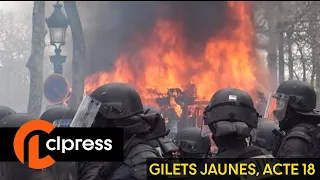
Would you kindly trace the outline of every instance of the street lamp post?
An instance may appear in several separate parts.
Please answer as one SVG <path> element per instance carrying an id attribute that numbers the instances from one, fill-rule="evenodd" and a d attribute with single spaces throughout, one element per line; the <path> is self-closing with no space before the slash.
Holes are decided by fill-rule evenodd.
<path id="1" fill-rule="evenodd" d="M 55 55 L 51 56 L 50 57 L 50 61 L 53 63 L 54 73 L 61 74 L 62 74 L 63 70 L 63 63 L 66 62 L 66 56 L 62 56 L 61 53 L 61 46 L 66 44 L 65 43 L 66 37 L 66 33 L 68 26 L 68 21 L 67 17 L 63 14 L 62 9 L 62 4 L 60 4 L 58 0 L 57 2 L 54 6 L 53 4 L 54 10 L 50 17 L 46 19 L 46 22 L 49 29 L 50 40 L 50 44 L 54 46 L 55 48 L 54 53 L 55 51 Z"/>

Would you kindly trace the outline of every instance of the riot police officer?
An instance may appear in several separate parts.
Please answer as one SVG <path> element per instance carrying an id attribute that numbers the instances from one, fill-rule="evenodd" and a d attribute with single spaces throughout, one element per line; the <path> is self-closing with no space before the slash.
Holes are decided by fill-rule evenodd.
<path id="1" fill-rule="evenodd" d="M 210 153 L 210 149 L 211 145 L 210 138 L 209 136 L 201 136 L 201 128 L 191 127 L 179 131 L 174 139 L 174 141 L 177 145 L 179 149 L 178 156 L 180 158 L 207 158 Z"/>
<path id="2" fill-rule="evenodd" d="M 0 106 L 0 120 L 6 116 L 12 114 L 16 113 L 15 112 L 15 111 L 8 107 L 2 106 Z"/>
<path id="3" fill-rule="evenodd" d="M 274 135 L 274 131 L 279 131 L 279 129 L 278 124 L 274 121 L 262 118 L 260 119 L 259 120 L 257 130 L 257 137 L 255 141 L 253 141 L 253 144 L 257 146 L 265 149 L 269 152 L 272 153 L 272 150 L 277 140 L 277 137 L 275 133 Z"/>
<path id="4" fill-rule="evenodd" d="M 218 151 L 215 157 L 222 158 L 247 158 L 266 155 L 265 150 L 251 144 L 252 140 L 254 137 L 254 131 L 257 127 L 258 119 L 259 115 L 254 107 L 253 101 L 249 94 L 241 90 L 232 88 L 226 88 L 218 91 L 213 95 L 208 106 L 204 109 L 204 124 L 202 129 L 203 133 L 202 135 L 208 135 L 211 130 L 213 139 L 218 148 Z"/>
<path id="5" fill-rule="evenodd" d="M 104 179 L 147 179 L 147 166 L 146 162 L 147 158 L 156 158 L 160 157 L 157 151 L 149 144 L 148 144 L 146 139 L 152 127 L 145 121 L 141 117 L 144 113 L 142 102 L 140 97 L 137 91 L 129 85 L 124 83 L 109 83 L 98 88 L 90 95 L 85 97 L 79 107 L 76 115 L 71 124 L 71 127 L 119 127 L 124 128 L 124 143 L 124 162 L 87 163 L 89 162 L 79 163 L 78 179 Z"/>
<path id="6" fill-rule="evenodd" d="M 169 133 L 171 131 L 166 129 L 165 120 L 163 116 L 155 107 L 149 106 L 144 106 L 144 114 L 142 117 L 151 127 L 150 134 L 149 134 L 147 139 L 152 146 L 156 149 L 161 156 L 165 158 L 172 158 L 178 150 L 178 148 L 171 140 L 166 137 Z"/>
<path id="7" fill-rule="evenodd" d="M 275 94 L 272 95 L 272 98 L 267 109 L 273 116 L 268 118 L 274 118 L 279 121 L 279 127 L 281 132 L 281 136 L 279 136 L 279 142 L 273 151 L 275 156 L 282 158 L 318 158 L 320 149 L 318 136 L 320 131 L 317 125 L 320 121 L 319 111 L 315 110 L 316 106 L 316 92 L 312 86 L 305 82 L 294 80 L 289 80 L 280 84 Z"/>

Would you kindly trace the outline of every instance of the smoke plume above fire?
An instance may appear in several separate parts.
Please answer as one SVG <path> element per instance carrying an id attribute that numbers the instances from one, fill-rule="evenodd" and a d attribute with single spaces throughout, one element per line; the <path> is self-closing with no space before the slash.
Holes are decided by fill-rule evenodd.
<path id="1" fill-rule="evenodd" d="M 267 93 L 266 76 L 256 57 L 253 45 L 254 30 L 251 20 L 251 7 L 249 2 L 121 2 L 114 2 L 113 9 L 125 10 L 120 15 L 121 22 L 112 29 L 119 34 L 113 34 L 118 40 L 111 55 L 105 54 L 105 61 L 99 60 L 98 65 L 91 65 L 91 70 L 85 81 L 85 94 L 90 93 L 96 88 L 109 82 L 127 82 L 137 89 L 145 104 L 156 105 L 155 99 L 157 94 L 166 93 L 169 88 L 179 88 L 183 90 L 192 84 L 196 86 L 196 96 L 198 100 L 208 101 L 217 89 L 230 87 L 242 89 L 250 93 L 256 99 L 258 91 Z M 169 101 L 179 116 L 182 112 L 174 101 Z M 111 58 L 113 63 L 113 68 L 107 68 Z M 105 52 L 111 51 L 107 48 Z"/>

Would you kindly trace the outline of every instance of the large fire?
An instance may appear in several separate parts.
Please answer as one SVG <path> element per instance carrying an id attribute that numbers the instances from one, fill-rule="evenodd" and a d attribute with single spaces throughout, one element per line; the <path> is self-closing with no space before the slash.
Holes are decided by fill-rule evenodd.
<path id="1" fill-rule="evenodd" d="M 181 35 L 183 32 L 182 26 L 178 23 L 166 18 L 158 18 L 153 30 L 150 34 L 137 35 L 132 42 L 132 47 L 136 43 L 144 43 L 143 47 L 133 52 L 123 52 L 116 61 L 114 71 L 94 74 L 86 78 L 85 83 L 85 94 L 92 92 L 94 89 L 109 82 L 126 82 L 134 86 L 141 95 L 144 104 L 157 105 L 155 101 L 156 96 L 149 91 L 154 90 L 160 93 L 166 93 L 169 88 L 178 88 L 182 89 L 191 84 L 196 85 L 197 95 L 197 100 L 204 101 L 208 101 L 216 90 L 223 88 L 232 87 L 242 89 L 248 91 L 256 100 L 257 96 L 256 91 L 267 92 L 266 86 L 261 86 L 264 82 L 265 75 L 262 75 L 265 69 L 260 67 L 254 51 L 253 42 L 254 31 L 251 20 L 251 8 L 249 2 L 228 2 L 228 7 L 232 13 L 232 18 L 238 23 L 225 26 L 218 34 L 211 37 L 208 41 L 202 54 L 195 60 L 186 49 L 184 40 Z M 170 103 L 179 116 L 182 112 L 181 107 L 173 100 L 170 100 Z"/>

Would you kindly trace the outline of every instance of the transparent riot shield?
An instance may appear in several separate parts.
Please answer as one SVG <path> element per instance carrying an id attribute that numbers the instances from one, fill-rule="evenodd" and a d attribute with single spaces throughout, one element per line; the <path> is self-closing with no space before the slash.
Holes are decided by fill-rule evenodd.
<path id="1" fill-rule="evenodd" d="M 87 95 L 88 96 L 85 96 L 80 105 L 70 125 L 70 127 L 91 127 L 100 109 L 102 103 L 99 101 L 94 99 Z"/>

